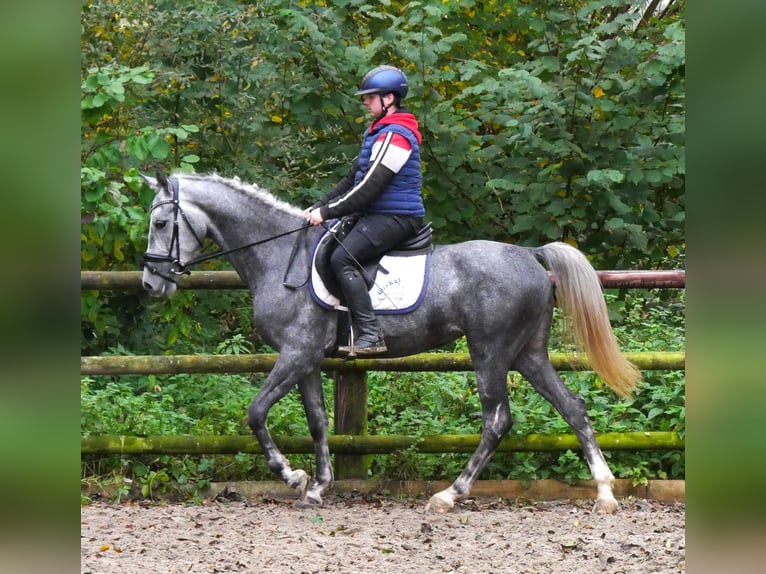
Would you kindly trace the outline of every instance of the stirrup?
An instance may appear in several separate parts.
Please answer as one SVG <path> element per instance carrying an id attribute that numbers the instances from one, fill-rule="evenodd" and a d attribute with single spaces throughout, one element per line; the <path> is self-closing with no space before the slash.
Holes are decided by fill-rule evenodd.
<path id="1" fill-rule="evenodd" d="M 382 354 L 387 351 L 387 347 L 384 344 L 379 346 L 361 347 L 362 348 L 357 347 L 353 348 L 345 346 L 338 348 L 338 353 L 350 358 L 353 358 L 359 356 L 370 356 Z"/>
<path id="2" fill-rule="evenodd" d="M 368 346 L 359 347 L 355 347 L 353 351 L 353 356 L 363 356 L 383 354 L 387 351 L 387 347 L 384 341 L 380 340 L 380 341 Z"/>
<path id="3" fill-rule="evenodd" d="M 338 346 L 338 354 L 344 354 L 350 357 L 373 355 L 385 353 L 388 350 L 384 340 L 382 338 L 370 344 L 360 346 L 356 346 L 353 341 L 349 346 Z"/>

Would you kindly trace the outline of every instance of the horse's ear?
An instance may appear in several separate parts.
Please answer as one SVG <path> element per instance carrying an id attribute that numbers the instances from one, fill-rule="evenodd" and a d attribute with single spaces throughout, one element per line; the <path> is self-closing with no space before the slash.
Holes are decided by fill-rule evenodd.
<path id="1" fill-rule="evenodd" d="M 157 181 L 164 189 L 169 190 L 170 188 L 170 184 L 167 175 L 159 168 L 157 168 L 156 173 Z"/>
<path id="2" fill-rule="evenodd" d="M 139 176 L 143 179 L 146 184 L 156 192 L 157 190 L 157 180 L 154 178 L 145 174 L 139 172 Z"/>

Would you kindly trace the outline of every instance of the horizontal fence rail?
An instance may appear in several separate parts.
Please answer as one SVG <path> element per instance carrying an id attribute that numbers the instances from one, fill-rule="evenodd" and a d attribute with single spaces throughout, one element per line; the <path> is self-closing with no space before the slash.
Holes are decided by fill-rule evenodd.
<path id="1" fill-rule="evenodd" d="M 102 435 L 82 437 L 81 453 L 86 455 L 131 454 L 187 454 L 191 455 L 214 454 L 262 454 L 259 444 L 253 436 L 133 436 Z M 332 435 L 327 438 L 332 453 L 346 455 L 387 454 L 411 448 L 421 453 L 472 453 L 478 446 L 481 435 L 477 434 L 459 435 L 436 435 L 419 437 L 390 435 Z M 596 436 L 601 450 L 679 450 L 684 448 L 685 439 L 675 432 L 628 432 L 624 433 L 604 433 Z M 557 434 L 553 435 L 531 434 L 524 436 L 506 436 L 498 448 L 498 452 L 531 452 L 577 450 L 581 448 L 575 434 Z M 294 454 L 312 454 L 315 450 L 310 436 L 282 437 L 273 437 L 282 452 Z"/>
<path id="2" fill-rule="evenodd" d="M 634 270 L 630 271 L 597 271 L 603 288 L 685 288 L 685 270 L 667 270 L 655 271 Z M 81 271 L 81 289 L 88 290 L 142 291 L 142 271 Z M 194 271 L 191 275 L 178 277 L 178 287 L 188 289 L 241 289 L 247 287 L 235 271 Z"/>
<path id="3" fill-rule="evenodd" d="M 157 356 L 153 355 L 131 356 L 95 356 L 81 357 L 81 374 L 86 375 L 180 374 L 266 372 L 272 369 L 279 355 L 273 354 L 215 355 L 179 355 Z M 408 372 L 453 371 L 473 371 L 473 366 L 468 353 L 424 353 L 407 357 L 390 359 L 375 358 L 371 359 L 325 359 L 322 364 L 322 370 L 337 372 L 386 371 Z M 685 352 L 641 352 L 623 354 L 626 358 L 641 370 L 685 370 Z M 550 358 L 555 369 L 562 371 L 578 371 L 591 370 L 587 358 L 565 353 L 551 353 Z"/>

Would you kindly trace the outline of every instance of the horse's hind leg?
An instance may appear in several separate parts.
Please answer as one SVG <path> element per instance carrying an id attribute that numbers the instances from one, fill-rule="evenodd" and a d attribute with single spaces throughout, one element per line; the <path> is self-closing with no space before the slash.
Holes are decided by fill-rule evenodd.
<path id="1" fill-rule="evenodd" d="M 315 447 L 316 470 L 314 483 L 306 494 L 306 502 L 315 505 L 322 505 L 322 493 L 333 485 L 333 474 L 327 438 L 328 422 L 323 392 L 321 382 L 321 375 L 319 369 L 298 385 L 306 414 L 310 433 Z"/>
<path id="2" fill-rule="evenodd" d="M 612 513 L 617 509 L 618 504 L 612 492 L 613 476 L 597 443 L 583 398 L 569 389 L 563 382 L 551 364 L 547 354 L 546 344 L 529 353 L 527 348 L 519 357 L 517 367 L 519 371 L 542 396 L 552 404 L 574 431 L 582 447 L 588 465 L 598 488 L 596 507 L 600 512 Z"/>
<path id="3" fill-rule="evenodd" d="M 507 367 L 490 361 L 488 357 L 494 354 L 489 352 L 484 359 L 472 353 L 477 379 L 477 385 L 482 407 L 482 432 L 479 444 L 461 474 L 448 488 L 433 495 L 426 506 L 426 510 L 441 513 L 449 512 L 454 508 L 454 503 L 467 497 L 473 485 L 489 462 L 501 441 L 511 428 L 512 422 L 507 389 Z"/>

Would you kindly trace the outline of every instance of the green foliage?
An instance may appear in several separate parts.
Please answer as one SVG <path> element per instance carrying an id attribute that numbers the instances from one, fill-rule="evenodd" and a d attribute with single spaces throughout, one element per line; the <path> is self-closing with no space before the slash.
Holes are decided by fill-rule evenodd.
<path id="1" fill-rule="evenodd" d="M 248 377 L 237 375 L 142 375 L 111 377 L 84 377 L 81 381 L 81 432 L 82 436 L 107 434 L 144 436 L 155 435 L 251 435 L 246 419 L 247 408 L 263 382 L 264 376 L 259 374 Z M 221 455 L 209 457 L 163 456 L 88 457 L 83 463 L 83 480 L 99 482 L 118 496 L 152 496 L 159 493 L 193 498 L 212 479 L 223 480 L 248 478 L 265 479 L 272 477 L 262 457 Z M 308 426 L 298 392 L 292 392 L 271 409 L 268 422 L 270 429 L 275 435 L 308 435 Z M 252 351 L 251 343 L 237 333 L 218 345 L 217 352 L 235 354 Z M 310 469 L 311 457 L 293 454 L 289 458 L 294 467 Z M 109 350 L 111 355 L 129 355 L 123 346 L 119 345 Z M 332 381 L 325 380 L 325 395 L 332 396 Z"/>
<path id="2" fill-rule="evenodd" d="M 81 423 L 83 434 L 131 434 L 140 435 L 167 434 L 174 432 L 188 432 L 195 423 L 186 413 L 176 411 L 175 399 L 171 394 L 143 392 L 136 394 L 131 385 L 127 385 L 109 382 L 96 392 L 92 391 L 93 380 L 85 377 L 81 384 L 81 408 L 82 412 Z"/>

